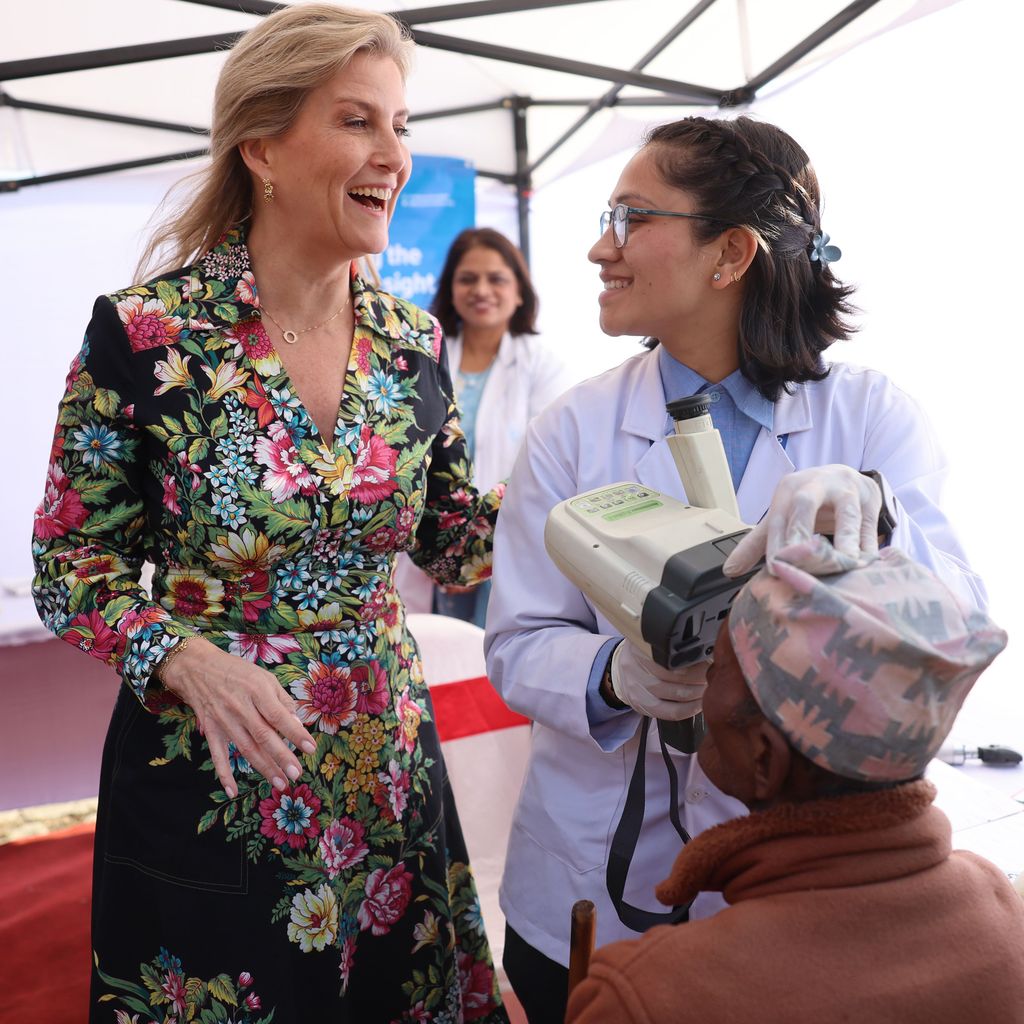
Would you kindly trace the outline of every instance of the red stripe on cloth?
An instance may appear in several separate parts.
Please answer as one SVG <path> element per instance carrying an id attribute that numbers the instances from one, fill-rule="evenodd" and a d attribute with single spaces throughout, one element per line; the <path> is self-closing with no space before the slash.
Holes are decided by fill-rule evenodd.
<path id="1" fill-rule="evenodd" d="M 475 678 L 437 685 L 430 688 L 430 695 L 434 708 L 435 719 L 440 739 L 444 742 L 468 736 L 529 724 L 528 719 L 510 710 L 492 686 L 485 675 Z"/>

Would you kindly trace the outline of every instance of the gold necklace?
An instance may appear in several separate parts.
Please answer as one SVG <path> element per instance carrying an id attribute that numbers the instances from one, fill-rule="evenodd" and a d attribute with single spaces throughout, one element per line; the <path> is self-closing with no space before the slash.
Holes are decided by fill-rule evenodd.
<path id="1" fill-rule="evenodd" d="M 346 295 L 345 300 L 342 305 L 336 312 L 326 319 L 310 327 L 296 331 L 284 329 L 281 324 L 277 321 L 266 307 L 261 304 L 260 308 L 270 319 L 281 332 L 285 342 L 293 346 L 297 341 L 299 335 L 315 330 L 328 324 L 338 317 L 344 309 L 348 306 L 350 295 Z"/>

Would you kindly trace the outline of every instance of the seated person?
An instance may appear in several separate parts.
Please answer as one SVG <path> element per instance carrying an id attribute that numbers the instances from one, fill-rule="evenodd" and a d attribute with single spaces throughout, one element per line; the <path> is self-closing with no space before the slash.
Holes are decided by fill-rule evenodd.
<path id="1" fill-rule="evenodd" d="M 637 940 L 611 943 L 595 952 L 589 976 L 573 991 L 566 1020 L 572 1024 L 600 1022 L 810 1024 L 843 1021 L 883 1024 L 961 1024 L 965 1021 L 1024 1021 L 1024 903 L 998 868 L 972 853 L 952 850 L 950 821 L 932 803 L 936 790 L 922 777 L 977 677 L 1004 647 L 1007 635 L 979 613 L 965 614 L 948 589 L 927 570 L 891 548 L 869 563 L 835 553 L 824 537 L 785 549 L 738 594 L 718 636 L 704 701 L 708 733 L 697 755 L 709 779 L 750 808 L 750 815 L 717 825 L 686 845 L 656 895 L 667 905 L 686 903 L 700 891 L 720 891 L 730 906 L 712 918 L 653 929 Z"/>

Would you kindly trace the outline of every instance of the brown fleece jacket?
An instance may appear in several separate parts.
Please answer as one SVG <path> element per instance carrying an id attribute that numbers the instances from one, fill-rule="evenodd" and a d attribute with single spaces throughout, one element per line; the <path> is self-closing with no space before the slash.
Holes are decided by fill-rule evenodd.
<path id="1" fill-rule="evenodd" d="M 700 891 L 721 891 L 731 906 L 710 919 L 654 928 L 640 939 L 613 943 L 595 952 L 589 975 L 570 998 L 567 1024 L 820 1024 L 1012 1024 L 1024 1023 L 1024 903 L 998 868 L 969 852 L 952 852 L 949 820 L 933 804 L 935 788 L 922 780 L 880 793 L 785 805 L 716 826 L 687 844 L 657 894 L 665 903 L 680 902 Z"/>

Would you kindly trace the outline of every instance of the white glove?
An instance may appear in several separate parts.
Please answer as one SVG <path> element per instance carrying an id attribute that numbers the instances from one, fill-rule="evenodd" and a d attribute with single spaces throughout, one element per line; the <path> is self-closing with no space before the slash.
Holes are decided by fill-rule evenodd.
<path id="1" fill-rule="evenodd" d="M 674 670 L 665 669 L 643 654 L 628 641 L 624 640 L 616 646 L 611 659 L 610 678 L 612 691 L 618 699 L 643 715 L 661 720 L 678 721 L 691 718 L 701 711 L 706 682 L 707 662 L 701 662 Z"/>
<path id="2" fill-rule="evenodd" d="M 766 515 L 740 542 L 723 565 L 723 573 L 728 576 L 739 576 L 753 568 L 763 556 L 770 563 L 780 549 L 809 540 L 815 534 L 831 534 L 836 551 L 860 560 L 870 561 L 878 555 L 878 522 L 883 496 L 874 480 L 847 466 L 836 464 L 802 470 L 789 474 L 780 481 Z"/>

